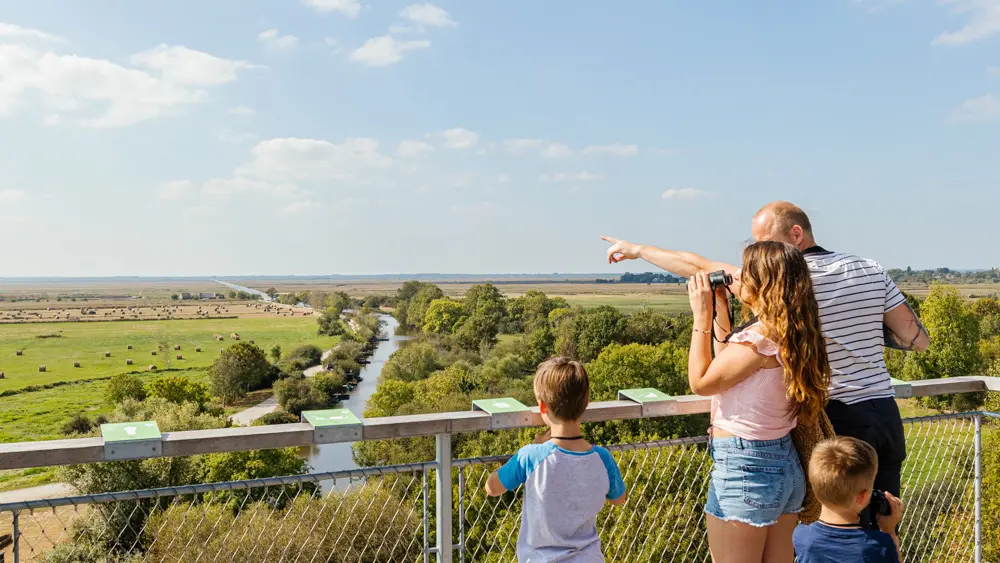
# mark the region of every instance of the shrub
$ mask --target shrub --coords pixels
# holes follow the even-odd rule
[[[258,389],[267,381],[267,376],[271,366],[262,349],[255,345],[247,342],[239,342],[225,349],[210,369],[211,389],[213,394],[222,398],[224,404],[244,395],[248,391]]]
[[[134,399],[140,401],[146,398],[147,394],[143,382],[138,377],[127,374],[119,374],[112,377],[105,388],[104,397],[107,402],[113,404],[119,404],[128,399]]]
[[[279,403],[286,411],[295,415],[301,415],[302,411],[326,408],[329,404],[329,397],[309,380],[302,378],[289,378],[277,382],[274,387],[275,395]]]
[[[62,429],[62,433],[67,435],[74,434],[84,434],[88,433],[93,429],[94,425],[86,415],[78,414],[63,425]]]
[[[300,422],[300,418],[294,414],[284,411],[279,410],[266,414],[255,420],[252,424],[254,426],[259,426],[283,424],[296,423]]]
[[[208,387],[205,383],[195,382],[185,377],[171,376],[154,379],[150,384],[149,395],[153,397],[160,397],[174,403],[190,402],[203,406],[211,400]]]

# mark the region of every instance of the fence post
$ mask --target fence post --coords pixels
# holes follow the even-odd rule
[[[974,559],[975,563],[981,563],[982,559],[982,516],[981,512],[982,504],[982,413],[978,412],[974,416],[975,433],[974,436],[974,494],[975,498],[974,511],[974,538],[975,542],[974,553]]]
[[[12,551],[13,559],[13,563],[20,563],[19,550],[20,531],[19,526],[19,511],[14,511],[13,514],[12,533],[13,545]]]
[[[436,435],[437,470],[436,481],[436,536],[438,563],[451,563],[453,558],[452,517],[453,504],[452,499],[452,462],[451,439],[450,434],[442,433]]]

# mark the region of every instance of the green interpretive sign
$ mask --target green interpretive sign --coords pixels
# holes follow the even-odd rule
[[[104,443],[104,454],[105,460],[116,460],[139,459],[162,456],[162,436],[155,421],[140,421],[123,423],[101,424],[101,432]]]
[[[905,398],[909,398],[913,396],[913,390],[910,382],[903,381],[896,378],[891,378],[891,383],[895,396],[900,399]]]
[[[105,443],[110,442],[119,442],[143,440],[161,440],[161,434],[155,421],[145,421],[141,422],[133,422],[106,424],[101,424],[101,433]]]
[[[361,440],[363,435],[362,422],[353,412],[345,408],[340,409],[333,409],[310,411],[302,411],[302,419],[314,428],[314,442],[318,444],[327,443],[347,442]]]
[[[637,389],[632,389],[620,390],[618,393],[619,399],[628,399],[640,403],[663,401],[672,399],[672,397],[654,388],[639,388]]]
[[[486,399],[473,401],[474,410],[481,410],[490,414],[495,414],[528,411],[530,409],[518,401],[512,398],[501,398],[497,399]]]
[[[303,419],[315,428],[335,426],[340,426],[353,424],[357,425],[362,423],[352,411],[346,409],[335,409],[312,411],[304,411],[302,414]]]

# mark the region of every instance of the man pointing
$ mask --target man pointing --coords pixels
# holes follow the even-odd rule
[[[927,332],[895,284],[878,264],[871,260],[822,248],[816,244],[809,219],[799,207],[779,200],[764,207],[753,217],[752,234],[756,241],[770,240],[789,243],[802,251],[810,268],[832,371],[830,398],[826,411],[837,434],[861,439],[875,447],[879,460],[875,487],[899,497],[901,467],[906,454],[902,423],[884,358],[884,346],[909,351],[923,351],[930,344]],[[608,250],[609,264],[639,258],[676,275],[689,277],[699,271],[724,270],[734,275],[734,285],[738,285],[739,269],[726,263],[712,261],[696,254],[668,250],[602,237],[612,245]],[[874,518],[863,513],[863,522],[874,526]],[[738,286],[732,289],[738,295]]]

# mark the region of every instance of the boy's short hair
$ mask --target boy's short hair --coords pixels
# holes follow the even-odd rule
[[[555,357],[540,364],[536,372],[534,380],[534,389],[538,400],[547,404],[550,415],[562,421],[573,421],[581,419],[589,402],[589,379],[583,365],[579,362],[563,357]]]
[[[850,437],[837,437],[822,441],[815,447],[809,462],[809,479],[815,495],[823,505],[843,507],[849,506],[854,497],[863,490],[871,488],[878,468],[878,461],[875,449],[866,442]]]

